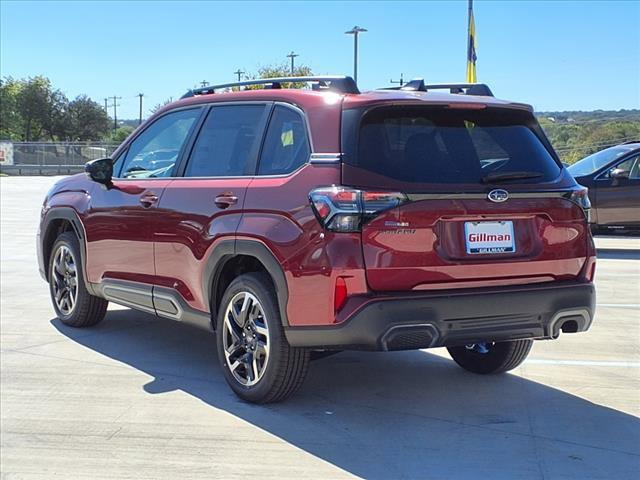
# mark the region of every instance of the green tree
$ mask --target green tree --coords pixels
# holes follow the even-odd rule
[[[51,119],[52,111],[56,102],[55,98],[60,92],[54,91],[48,78],[41,76],[35,77],[20,81],[21,85],[16,98],[17,111],[19,114],[21,122],[21,136],[24,141],[40,140],[45,130],[51,123]]]
[[[249,78],[267,78],[290,77],[292,76],[290,67],[286,62],[281,64],[267,65],[259,67],[256,74]],[[294,68],[294,76],[312,76],[314,71],[308,66],[300,65]],[[284,88],[303,88],[306,84],[303,82],[295,82],[293,83],[286,83],[281,86]],[[258,85],[256,86],[249,86],[248,89],[259,89],[264,87]]]
[[[150,109],[150,113],[153,114],[154,114],[164,107],[165,106],[174,101],[172,97],[170,97],[164,101],[160,103],[155,105],[154,107]]]
[[[102,106],[85,95],[81,95],[69,103],[68,108],[68,114],[70,118],[71,134],[69,139],[75,141],[93,141],[102,139],[108,134],[110,127],[110,119]]]
[[[115,143],[119,144],[123,142],[135,129],[134,127],[126,125],[120,127],[111,134],[111,140]]]
[[[20,82],[9,77],[0,80],[0,139],[13,140],[21,140],[21,120],[17,105],[17,101],[18,95],[22,86]]]

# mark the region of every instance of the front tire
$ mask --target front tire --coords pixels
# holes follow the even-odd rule
[[[253,403],[269,403],[284,400],[298,390],[306,375],[309,359],[309,350],[291,347],[286,340],[272,284],[267,276],[261,273],[250,273],[241,275],[231,282],[224,294],[219,308],[216,326],[216,336],[218,357],[226,380],[231,388],[240,398]]]
[[[449,353],[454,361],[465,370],[478,374],[494,374],[506,372],[519,366],[527,357],[534,341],[526,339],[520,340],[501,342],[488,342],[473,344],[464,346],[446,347]]]
[[[78,240],[72,232],[64,232],[56,240],[51,251],[49,262],[49,283],[50,295],[56,315],[65,325],[76,327],[88,327],[96,324],[103,320],[108,304],[106,300],[92,295],[87,291],[81,263],[80,248]]]

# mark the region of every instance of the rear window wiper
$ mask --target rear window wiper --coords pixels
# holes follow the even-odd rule
[[[511,172],[492,172],[481,178],[481,183],[494,183],[506,181],[511,180],[526,179],[530,179],[542,177],[544,175],[540,172],[530,171],[513,171]]]

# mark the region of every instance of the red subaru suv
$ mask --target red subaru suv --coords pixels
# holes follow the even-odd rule
[[[594,316],[595,249],[587,222],[588,193],[563,167],[528,105],[495,99],[487,86],[480,84],[428,85],[416,80],[401,88],[360,93],[350,76],[265,79],[201,88],[162,109],[135,131],[109,158],[88,162],[85,173],[60,180],[45,197],[38,237],[40,272],[48,282],[56,315],[67,325],[86,328],[104,319],[108,301],[178,321],[198,324],[215,331],[219,361],[229,386],[244,400],[262,403],[285,399],[302,384],[313,351],[419,349],[445,346],[461,368],[480,374],[503,372],[517,367],[529,353],[534,339],[555,339],[562,333],[587,331]]]

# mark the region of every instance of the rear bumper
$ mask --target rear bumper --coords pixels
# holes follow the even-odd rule
[[[559,283],[481,289],[440,291],[428,294],[363,297],[361,306],[344,322],[337,326],[309,327],[285,327],[286,338],[292,346],[334,349],[387,350],[400,350],[460,345],[485,341],[504,341],[520,339],[535,339],[556,338],[560,332],[581,332],[589,329],[595,312],[595,291],[593,283]]]

